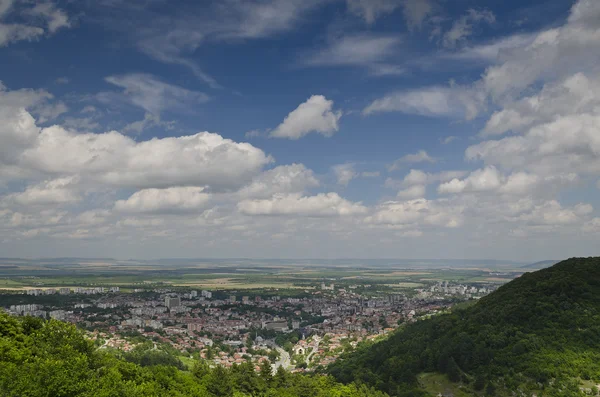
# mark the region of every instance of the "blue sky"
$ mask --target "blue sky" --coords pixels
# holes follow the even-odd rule
[[[229,257],[501,258],[527,260],[598,254],[600,163],[600,50],[600,6],[593,0],[565,1],[323,0],[197,1],[56,1],[0,0],[0,189],[0,249],[4,256]]]

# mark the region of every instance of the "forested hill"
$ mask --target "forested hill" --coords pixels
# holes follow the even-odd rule
[[[383,393],[371,390],[365,385],[359,386],[352,384],[344,385],[337,383],[330,377],[318,375],[312,376],[292,374],[282,370],[272,376],[270,365],[262,365],[262,372],[255,372],[253,364],[247,363],[227,369],[220,366],[210,369],[206,363],[198,362],[191,368],[182,370],[183,365],[177,358],[156,351],[134,352],[121,359],[118,352],[99,351],[72,325],[53,320],[45,321],[35,318],[14,318],[0,311],[0,397],[69,397],[73,396],[96,397],[152,397],[156,396],[195,397],[386,397]]]
[[[329,368],[329,372],[342,382],[360,381],[396,396],[403,395],[420,395],[423,385],[423,373],[444,373],[464,395],[547,395],[568,396],[582,394],[586,388],[595,394],[595,384],[600,384],[600,258],[573,258],[536,272],[526,274],[502,287],[470,307],[455,310],[449,314],[411,324],[398,331],[386,340],[343,357]]]

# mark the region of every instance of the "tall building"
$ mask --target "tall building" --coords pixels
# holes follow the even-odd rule
[[[181,305],[181,302],[179,297],[174,297],[166,296],[165,299],[165,306],[168,308],[172,308],[177,307]]]

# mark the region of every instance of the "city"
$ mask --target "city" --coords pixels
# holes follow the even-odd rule
[[[228,290],[213,291],[160,288],[135,288],[128,292],[121,292],[120,287],[30,288],[12,296],[13,300],[25,296],[40,303],[13,304],[5,308],[12,315],[33,316],[70,322],[86,330],[86,336],[95,341],[99,349],[117,349],[129,353],[144,341],[151,341],[155,350],[166,346],[180,357],[205,360],[213,365],[230,366],[250,361],[259,372],[261,363],[266,360],[271,364],[274,372],[281,366],[287,370],[302,372],[324,367],[334,362],[342,353],[352,351],[361,343],[375,340],[404,324],[445,312],[454,304],[476,300],[496,289],[499,284],[456,284],[441,280],[422,288],[416,288],[408,294],[393,292],[374,292],[369,284],[347,284],[338,287],[332,282],[322,282],[306,289],[280,296],[277,289],[244,291],[244,296]],[[48,303],[44,301],[55,295],[62,298]]]

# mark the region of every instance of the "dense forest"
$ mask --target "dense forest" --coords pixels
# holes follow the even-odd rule
[[[329,376],[292,374],[282,370],[272,376],[268,362],[260,372],[256,372],[252,364],[244,364],[228,369],[220,366],[213,368],[199,361],[190,368],[185,368],[177,358],[155,351],[140,351],[118,356],[105,350],[99,350],[72,325],[53,320],[47,321],[29,317],[16,318],[0,312],[0,396],[36,397],[83,396],[96,397],[135,396],[144,397],[155,396],[242,397],[246,396],[285,397],[385,397],[384,393],[372,390],[365,385],[359,386],[354,384],[342,385]]]
[[[472,306],[455,309],[452,313],[413,323],[399,330],[386,340],[344,356],[330,367],[328,372],[341,382],[356,382],[373,386],[394,396],[422,394],[417,375],[427,372],[445,373],[452,382],[459,384],[467,395],[481,395],[568,396],[597,393],[597,385],[600,381],[600,258],[573,258],[536,272],[528,273],[498,289]]]

